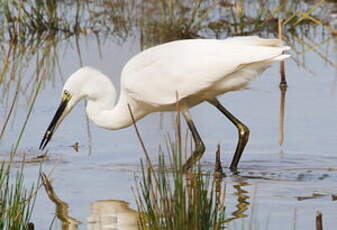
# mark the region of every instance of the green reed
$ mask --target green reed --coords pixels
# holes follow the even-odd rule
[[[181,170],[181,159],[176,151],[171,151],[171,159],[167,162],[162,154],[159,155],[158,168],[154,169],[150,169],[148,164],[142,164],[142,174],[141,179],[137,188],[137,199],[138,209],[140,213],[140,229],[145,230],[168,230],[193,229],[197,230],[206,229],[222,229],[224,222],[225,208],[222,200],[217,200],[220,191],[216,191],[215,180],[211,172],[203,173],[199,165],[188,174],[184,174]]]
[[[31,215],[34,207],[36,190],[33,184],[30,189],[26,189],[23,184],[23,170],[24,164],[21,165],[21,169],[16,172],[16,175],[12,175],[14,170],[12,168],[12,159],[8,162],[2,162],[0,166],[0,199],[1,203],[0,208],[0,229],[26,230],[33,223],[30,223]]]
[[[140,179],[136,180],[137,184],[135,192],[139,214],[139,228],[142,230],[183,230],[185,229],[204,230],[208,229],[217,230],[223,229],[226,222],[225,215],[224,196],[221,166],[216,167],[216,172],[214,176],[212,172],[203,173],[199,163],[188,172],[182,172],[182,165],[185,160],[183,156],[190,152],[187,147],[189,142],[187,137],[183,139],[181,133],[180,116],[179,111],[176,118],[176,136],[174,141],[169,136],[166,140],[166,152],[161,147],[159,150],[158,167],[155,167],[148,155],[141,137],[135,123],[134,126],[146,156],[146,160],[141,162],[141,166],[142,170]],[[179,105],[177,105],[177,112],[179,109]],[[163,156],[168,156],[168,160]]]

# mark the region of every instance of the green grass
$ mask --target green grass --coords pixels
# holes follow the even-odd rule
[[[180,117],[178,112],[176,126],[176,137],[173,142],[169,137],[166,142],[166,151],[159,150],[158,167],[154,167],[143,144],[141,137],[135,124],[137,134],[142,144],[146,156],[146,160],[141,162],[142,173],[140,178],[137,182],[135,193],[139,214],[140,212],[139,225],[141,230],[182,230],[186,229],[203,230],[221,230],[226,222],[225,216],[224,195],[222,180],[222,172],[218,171],[215,175],[211,171],[205,173],[201,170],[201,166],[198,164],[187,173],[182,172],[182,165],[185,160],[183,156],[190,152],[187,147],[189,142],[182,139],[180,128]],[[163,156],[168,156],[168,160]]]
[[[0,166],[0,202],[1,200],[0,209],[0,229],[21,230],[26,230],[31,223],[30,222],[32,211],[34,207],[35,199],[35,187],[33,184],[30,189],[26,189],[23,184],[23,169],[24,165],[21,166],[21,169],[16,172],[16,176],[11,174],[15,174],[14,169],[12,167],[12,162],[11,160],[8,162],[2,162]]]
[[[138,187],[137,197],[138,211],[141,213],[140,218],[140,225],[142,230],[174,230],[193,229],[198,230],[215,229],[213,230],[221,229],[225,223],[225,208],[222,200],[218,199],[220,195],[221,191],[217,191],[215,180],[211,172],[203,173],[199,165],[191,172],[187,175],[182,173],[181,168],[181,160],[176,154],[172,152],[172,159],[166,162],[162,154],[159,156],[158,169],[150,169],[151,166],[142,163],[142,175]]]

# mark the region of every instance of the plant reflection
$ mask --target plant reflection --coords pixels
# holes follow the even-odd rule
[[[107,229],[126,230],[138,230],[138,223],[139,213],[129,207],[129,203],[121,200],[99,200],[91,204],[90,214],[87,218],[87,229],[92,230],[103,230]],[[56,217],[61,223],[63,230],[76,230],[81,222],[69,215],[69,205],[58,197],[53,188],[52,185],[45,174],[41,173],[42,182],[50,200],[56,205]],[[227,217],[223,219],[222,224],[231,222],[235,220],[248,217],[247,211],[248,211],[250,205],[248,192],[244,188],[245,186],[249,186],[250,184],[244,181],[238,181],[232,185],[235,190],[234,197],[228,197],[231,198],[235,198],[237,202],[234,211],[231,212],[232,217]],[[219,177],[217,183],[221,183],[225,188],[226,182]],[[220,190],[217,192],[223,193],[221,200],[226,196],[225,191]],[[225,207],[227,204],[222,203]]]
[[[247,209],[248,210],[250,204],[251,203],[247,201],[249,200],[248,192],[242,188],[250,184],[247,183],[249,182],[241,181],[237,184],[233,185],[234,189],[236,190],[235,195],[237,199],[238,204],[237,202],[236,208],[237,208],[232,214],[234,217],[227,219],[226,222],[228,222],[237,219],[248,217],[248,216],[246,213]]]
[[[110,229],[131,230],[137,230],[138,228],[137,219],[138,221],[138,215],[136,211],[130,208],[128,203],[124,201],[118,200],[102,200],[91,203],[91,209],[90,216],[87,217],[88,224],[87,228],[90,230],[106,230]],[[52,185],[47,176],[43,173],[40,174],[42,183],[49,198],[56,206],[56,218],[60,221],[62,226],[62,230],[76,230],[81,222],[74,218],[69,215],[69,205],[65,202],[60,199],[55,192]]]
[[[51,201],[55,204],[56,208],[56,217],[61,221],[62,225],[62,230],[74,230],[78,229],[78,226],[81,222],[74,218],[70,216],[69,215],[69,205],[65,202],[60,199],[54,191],[52,185],[45,174],[41,173],[40,175],[43,185],[48,196]]]

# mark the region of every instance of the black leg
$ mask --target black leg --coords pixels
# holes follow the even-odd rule
[[[199,134],[191,118],[190,114],[187,110],[182,112],[185,119],[192,134],[193,139],[195,143],[195,148],[192,154],[192,155],[186,162],[183,166],[183,171],[186,172],[200,159],[205,151],[205,147]]]
[[[235,172],[236,174],[238,164],[245,147],[248,141],[249,135],[249,129],[239,120],[233,115],[223,106],[221,104],[215,97],[213,100],[209,100],[209,102],[213,105],[221,112],[236,126],[238,130],[239,138],[235,153],[231,163],[230,166],[231,171]]]

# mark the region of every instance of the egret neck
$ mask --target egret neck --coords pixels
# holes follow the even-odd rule
[[[133,123],[131,115],[129,110],[128,103],[132,111],[134,117],[136,121],[146,115],[139,109],[135,108],[134,104],[131,99],[129,101],[122,91],[120,95],[118,102],[114,105],[113,101],[107,101],[102,98],[107,98],[114,99],[106,94],[106,97],[98,98],[94,100],[90,99],[90,96],[88,97],[86,110],[89,118],[91,120],[98,126],[106,129],[115,130],[121,129],[129,126]]]

